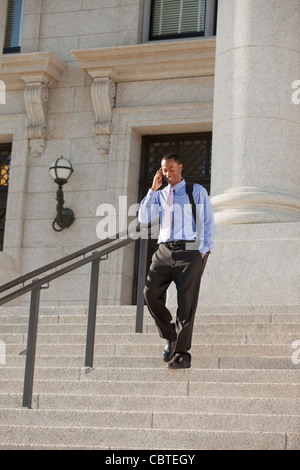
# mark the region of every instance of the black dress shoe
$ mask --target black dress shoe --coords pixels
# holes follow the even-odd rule
[[[191,368],[191,363],[183,358],[182,356],[178,355],[169,363],[167,367],[171,369],[184,369]]]
[[[166,362],[167,362],[171,361],[174,357],[174,353],[172,352],[174,343],[170,341],[168,341],[165,347],[163,356],[163,360]]]

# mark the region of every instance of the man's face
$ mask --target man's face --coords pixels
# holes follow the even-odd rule
[[[183,167],[182,164],[178,164],[174,159],[166,160],[163,159],[161,163],[162,171],[165,178],[168,184],[172,186],[174,186],[180,182],[181,182],[182,178],[182,171]]]

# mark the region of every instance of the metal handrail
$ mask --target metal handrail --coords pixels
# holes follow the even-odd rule
[[[112,242],[125,236],[130,236],[131,232],[126,231],[116,234],[114,238],[102,240],[83,249],[77,251],[73,253],[41,267],[15,279],[1,286],[0,287],[0,293],[4,292],[13,288],[20,284],[23,284],[27,281],[32,279],[37,276],[57,267],[68,262],[73,260],[81,256],[84,256],[88,253],[96,250]],[[0,300],[0,306],[1,304],[1,299]]]
[[[34,279],[31,284],[29,284],[5,296],[0,298],[0,306],[9,302],[31,291],[35,288],[40,287],[58,278],[87,264],[100,257],[105,256],[110,253],[124,246],[133,242],[135,240],[129,239],[122,241],[116,245],[105,249],[100,252],[94,251],[93,254],[83,259],[65,267],[40,279]],[[49,270],[50,269],[45,270],[41,268],[35,271],[37,272],[41,274]],[[29,278],[26,274],[26,280],[29,280],[36,276],[36,275],[34,270],[32,275]],[[54,263],[56,267],[63,263],[58,263],[58,261]],[[18,284],[22,284],[22,281],[19,281]],[[16,282],[16,280],[11,282]],[[8,290],[9,288],[4,289]]]
[[[27,343],[25,373],[23,395],[23,407],[31,409],[32,399],[35,363],[40,297],[41,290],[49,287],[50,282],[89,263],[92,265],[91,272],[88,319],[85,360],[85,367],[93,368],[94,349],[98,292],[99,275],[100,261],[107,259],[109,253],[111,253],[137,240],[129,236],[140,232],[140,257],[136,320],[136,333],[142,333],[143,329],[143,312],[144,308],[143,289],[146,272],[146,263],[148,239],[151,231],[155,226],[150,224],[144,228],[140,226],[134,231],[130,232],[128,231],[119,233],[112,239],[106,239],[46,265],[14,280],[0,287],[0,292],[5,292],[23,283],[22,287],[0,298],[0,305],[3,305],[31,291],[29,321]],[[84,255],[83,259],[75,262],[41,278],[34,278],[79,257]],[[114,244],[99,251],[95,250],[114,242]],[[31,280],[31,284],[25,286],[24,283]],[[147,237],[141,237],[147,230]],[[92,251],[92,255],[85,256]]]

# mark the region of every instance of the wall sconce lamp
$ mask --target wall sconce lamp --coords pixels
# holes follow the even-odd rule
[[[64,202],[63,185],[67,183],[70,177],[73,172],[72,166],[70,162],[62,156],[54,162],[51,166],[49,170],[50,174],[54,181],[58,185],[57,196],[57,207],[56,205],[57,214],[55,219],[52,225],[53,231],[60,232],[69,227],[73,224],[75,218],[74,214],[72,210],[64,207]]]

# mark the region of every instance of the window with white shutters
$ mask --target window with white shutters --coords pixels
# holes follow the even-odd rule
[[[4,44],[4,53],[9,53],[20,52],[21,48],[21,39],[23,18],[24,8],[24,0],[8,0],[7,18],[6,25],[6,30]]]
[[[205,27],[207,0],[152,0],[151,7],[150,40],[169,39],[183,37],[204,36],[205,32]]]

